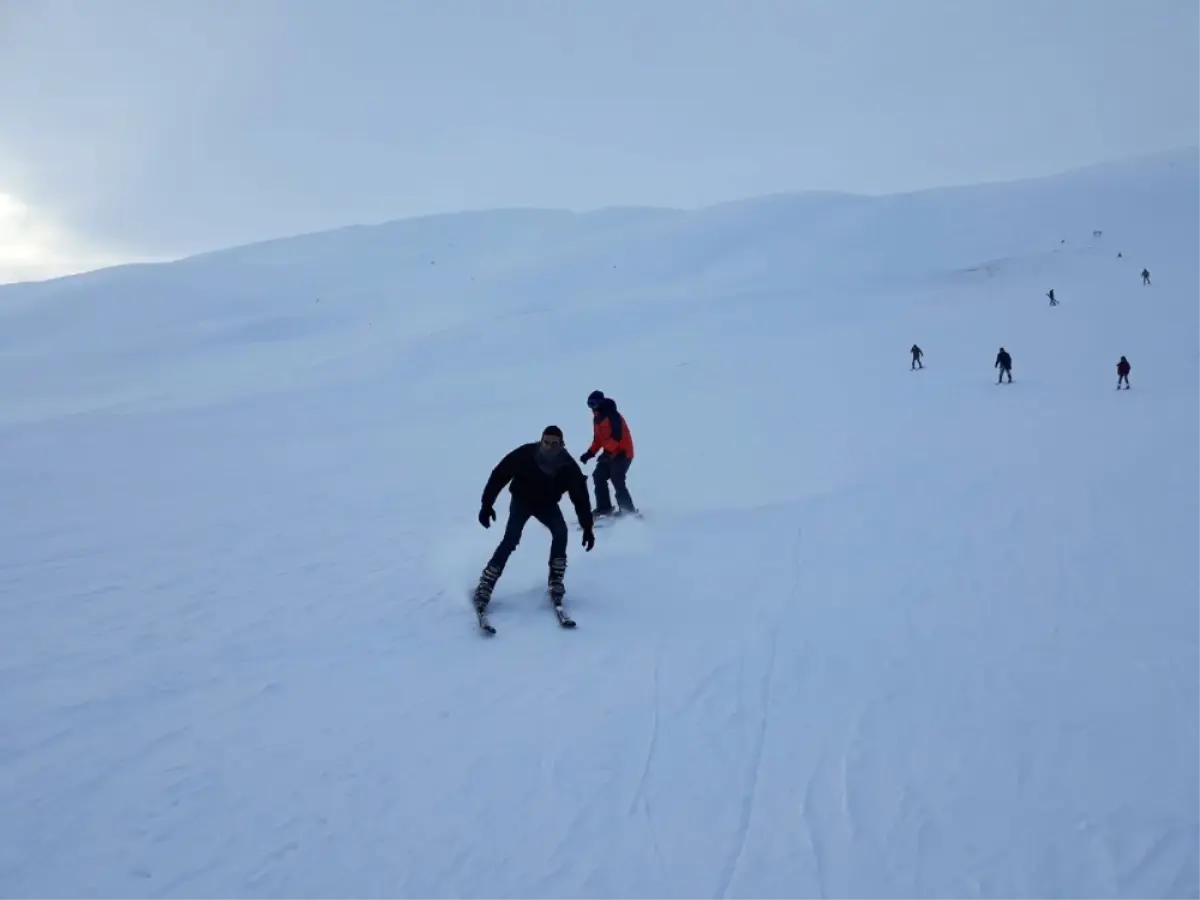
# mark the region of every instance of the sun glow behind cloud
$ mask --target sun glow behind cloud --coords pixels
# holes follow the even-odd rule
[[[12,194],[0,192],[0,284],[48,279],[132,261],[127,256],[89,246],[55,223],[51,217],[39,213]]]

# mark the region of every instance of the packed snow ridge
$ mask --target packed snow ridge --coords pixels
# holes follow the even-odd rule
[[[1200,897],[1198,611],[1200,156],[1195,149],[1035,180],[874,198],[820,194],[763,198],[698,210],[486,211],[343,230],[0,290],[0,895],[11,897]],[[616,399],[637,445],[628,485],[645,518],[598,530],[590,553],[571,530],[565,601],[579,628],[560,630],[544,597],[549,534],[532,521],[494,593],[492,639],[478,632],[468,596],[500,535],[476,522],[484,481],[502,455],[556,423],[577,458],[593,436],[585,397],[596,389]],[[999,347],[1011,353],[1013,383],[996,384]],[[1130,390],[1116,390],[1120,357],[1131,361]]]

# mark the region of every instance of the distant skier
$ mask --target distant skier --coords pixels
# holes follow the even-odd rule
[[[994,366],[1000,370],[999,377],[997,383],[1001,383],[1007,374],[1007,381],[1012,384],[1012,377],[1011,373],[1012,365],[1012,360],[1010,354],[1002,347],[1000,347]]]
[[[1049,306],[1057,306],[1058,302],[1055,297],[1054,289],[1050,289],[1047,295],[1050,302]]]
[[[1144,268],[1141,273],[1143,280],[1143,285],[1151,285],[1150,276],[1149,270]]]
[[[1131,366],[1125,356],[1121,356],[1117,366],[1118,379],[1117,390],[1120,390],[1122,382],[1124,382],[1126,390],[1130,389],[1128,375],[1131,370]]]
[[[627,487],[626,477],[634,457],[634,445],[628,425],[611,398],[597,390],[588,395],[587,405],[593,412],[593,442],[581,456],[580,461],[585,464],[602,451],[593,473],[596,504],[593,515],[598,518],[623,513],[637,513]],[[618,510],[614,510],[607,486],[611,479],[618,504]]]
[[[530,517],[538,519],[551,533],[547,590],[556,606],[561,605],[565,592],[563,581],[566,567],[568,529],[559,504],[563,494],[568,493],[583,532],[582,545],[591,552],[595,542],[586,478],[577,463],[566,450],[561,429],[551,424],[544,431],[540,441],[521,445],[505,455],[492,471],[482,493],[479,522],[486,529],[496,518],[494,505],[502,489],[511,482],[508,518],[503,537],[483,571],[474,595],[474,605],[479,613],[484,610],[511,554],[518,545],[524,528]]]
[[[923,369],[923,363],[920,361],[923,356],[923,351],[914,343],[910,350],[912,357],[912,363],[910,366],[910,370],[921,368]]]

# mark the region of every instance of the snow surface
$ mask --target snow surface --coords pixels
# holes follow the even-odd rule
[[[127,267],[0,290],[0,895],[17,897],[413,897],[1200,896],[1198,575],[1200,348],[1196,150],[1032,181],[877,198],[819,194],[764,198],[701,210],[493,211],[406,221],[272,242],[162,265]],[[584,397],[598,387],[617,399],[638,443],[630,485],[647,518],[602,530],[590,554],[572,537],[567,599],[580,627],[560,631],[543,598],[548,535],[532,522],[494,597],[495,638],[479,636],[466,596],[500,534],[474,521],[484,480],[501,454],[557,422],[577,455],[591,437]],[[1000,344],[1013,353],[1015,384],[996,386],[993,360]],[[1120,354],[1132,361],[1132,391],[1114,391]],[[911,343],[926,350],[924,371],[908,370]]]

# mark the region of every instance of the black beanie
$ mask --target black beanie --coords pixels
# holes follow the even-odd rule
[[[548,435],[558,437],[561,441],[563,438],[563,433],[559,427],[555,425],[548,425],[543,432],[543,436]]]

